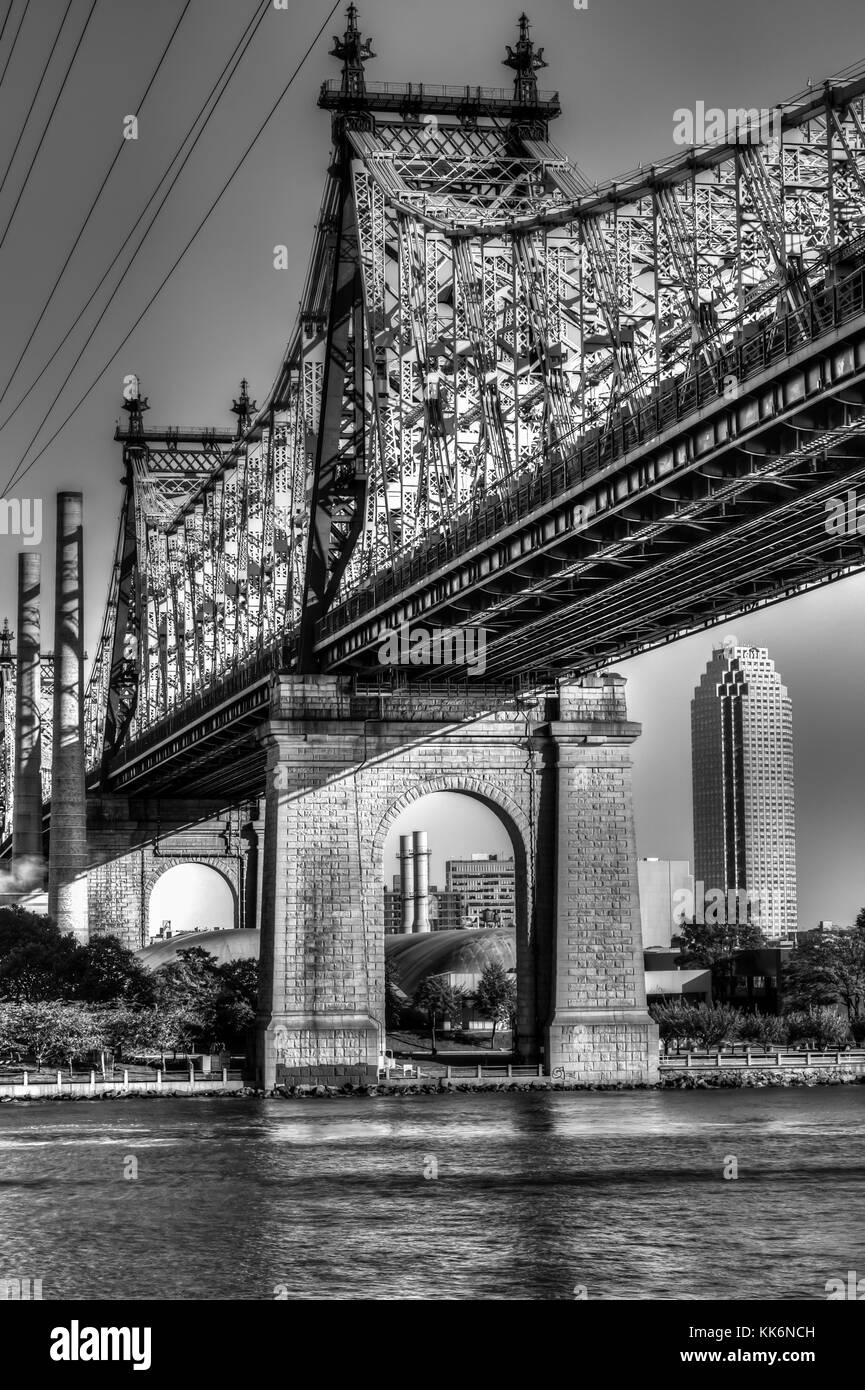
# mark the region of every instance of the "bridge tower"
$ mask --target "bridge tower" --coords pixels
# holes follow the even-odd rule
[[[429,669],[420,685],[328,673],[319,653],[323,627],[352,567],[385,564],[407,534],[439,521],[442,535],[457,509],[513,468],[519,393],[537,404],[521,428],[554,440],[564,413],[563,382],[538,304],[511,327],[523,357],[498,387],[486,276],[493,265],[437,229],[424,249],[406,220],[391,248],[381,194],[368,178],[363,159],[391,156],[395,176],[450,179],[471,163],[479,209],[491,195],[483,181],[494,176],[529,199],[544,175],[530,151],[559,110],[555,95],[538,93],[537,70],[546,65],[521,16],[518,42],[504,61],[515,70],[514,92],[367,85],[364,63],[374,55],[350,4],[346,31],[331,51],[343,62],[340,83],[324,85],[319,104],[332,112],[334,152],[318,235],[330,278],[330,298],[305,317],[306,356],[318,369],[317,427],[310,441],[309,527],[297,665],[276,675],[262,738],[267,763],[258,1080],[267,1087],[282,1079],[337,1082],[371,1077],[384,1042],[383,844],[390,824],[412,798],[429,791],[459,791],[492,807],[509,832],[518,868],[518,1049],[524,1058],[583,1081],[646,1081],[657,1073],[656,1032],[645,1008],[628,751],[640,728],[628,721],[621,679],[588,677],[574,687],[553,684],[529,718],[512,681],[438,680]],[[513,293],[513,275],[535,296],[542,277],[536,246],[528,247],[496,296]],[[410,421],[420,468],[410,481],[394,445]],[[396,292],[386,284],[388,254],[401,266]],[[386,470],[382,495],[372,494],[369,477]],[[492,473],[479,460],[490,451],[497,461]],[[487,448],[470,446],[473,429]]]

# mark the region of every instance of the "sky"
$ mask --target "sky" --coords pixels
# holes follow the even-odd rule
[[[43,501],[44,625],[50,635],[54,504],[58,487],[85,493],[86,638],[90,652],[98,639],[122,494],[120,449],[112,440],[126,374],[136,374],[150,403],[149,423],[231,425],[230,405],[243,375],[261,402],[275,378],[296,312],[329,155],[329,116],[315,106],[319,84],[339,71],[328,50],[345,23],[341,6],[237,177],[164,290],[103,376],[103,369],[207,209],[328,13],[329,3],[289,0],[288,10],[270,8],[235,78],[51,416],[38,448],[98,377],[94,390],[42,457],[7,493]],[[9,424],[6,417],[46,362],[144,208],[153,206],[153,190],[257,5],[251,0],[192,0],[150,97],[138,105],[184,0],[98,0],[67,85],[5,237],[3,232],[92,0],[76,0],[0,196],[0,394],[117,148],[123,152],[57,294],[0,408],[0,483],[6,485],[116,279],[116,270],[74,336]],[[707,107],[769,106],[865,57],[865,13],[859,0],[727,0],[591,0],[579,11],[570,0],[536,0],[527,9],[549,64],[541,85],[559,90],[564,114],[552,125],[551,138],[593,178],[608,177],[673,152],[674,110],[703,101]],[[863,684],[863,576],[724,627],[770,651],[792,697],[796,754],[797,828],[801,921],[849,920],[865,901],[863,775],[859,712]],[[645,728],[634,752],[638,852],[663,857],[692,858],[688,702],[712,648],[706,633],[618,666],[628,678],[629,711]],[[497,0],[362,0],[359,19],[378,56],[367,70],[376,79],[504,85],[512,76],[500,63],[522,7]],[[16,0],[0,48],[0,73],[20,14],[25,20],[0,93],[0,180],[4,173],[66,5],[63,0]],[[0,535],[0,612],[14,620],[17,538]],[[124,117],[138,115],[138,139],[122,141]],[[274,246],[289,246],[287,269],[274,270]]]
[[[215,869],[190,863],[173,866],[160,876],[153,888],[148,905],[148,933],[153,937],[168,921],[174,934],[201,929],[231,929],[235,924],[235,912],[233,896],[227,881]]]

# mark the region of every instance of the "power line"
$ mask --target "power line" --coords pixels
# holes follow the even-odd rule
[[[177,160],[229,68],[233,69],[172,180],[144,233],[140,239],[110,296],[73,363],[65,380],[22,457],[22,462],[47,418],[117,293],[201,136],[263,19],[269,7],[269,0],[261,0],[257,19],[250,21],[203,103],[166,170],[160,178],[121,246],[88,299],[35,379],[7,417],[0,424],[0,431],[4,429],[27,399],[66,343],[123,253]]]
[[[36,321],[0,396],[0,405],[4,400],[50,304],[87,227],[121,154],[129,143],[123,139],[99,187],[78,233],[55,280]],[[141,111],[164,63],[180,26],[191,4],[191,0],[185,0],[185,4],[164,48],[154,71],[143,94],[136,105],[136,111]]]
[[[72,0],[67,0],[66,8],[49,54],[42,71],[36,90],[32,99],[2,179],[0,183],[0,195],[4,187],[13,164],[44,81],[71,8]]]
[[[0,239],[0,250],[3,247],[10,227],[26,187],[62,95],[76,58],[99,0],[93,0],[80,36],[71,57],[46,123],[35,151],[31,159],[25,178]]]
[[[22,28],[25,17],[29,8],[30,0],[25,0],[25,2],[12,43],[3,68],[2,74],[0,74],[0,87],[5,78],[7,70],[16,46],[18,38]],[[4,19],[4,30],[6,21]],[[9,17],[7,12],[6,20]]]
[[[9,17],[13,8],[14,0],[9,0],[9,2],[3,22],[2,27],[0,27],[0,42],[2,42],[3,37]]]
[[[268,113],[190,238],[116,349],[51,437],[28,464],[22,468],[26,456],[36,439],[53,407],[53,402],[27,447],[4,492],[29,471],[43,455],[84,403],[130,338],[174,273],[195,241],[267,127],[340,4],[342,0],[335,0],[322,24]]]

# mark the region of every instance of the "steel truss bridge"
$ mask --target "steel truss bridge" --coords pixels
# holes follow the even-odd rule
[[[353,673],[359,717],[381,717],[393,685],[472,678],[464,667],[384,669],[378,658],[384,635],[404,623],[486,630],[486,679],[524,689],[598,667],[735,615],[843,577],[863,566],[862,537],[826,529],[827,503],[865,479],[865,63],[774,108],[778,140],[763,142],[761,112],[744,112],[719,140],[594,187],[548,137],[560,97],[537,87],[543,60],[524,16],[504,62],[514,71],[513,90],[367,82],[365,65],[374,56],[350,5],[345,33],[333,42],[342,77],[323,85],[318,105],[332,114],[333,149],[298,319],[274,387],[260,409],[241,385],[235,430],[150,427],[140,393],[124,402],[125,501],[102,634],[85,702],[90,784],[127,794],[244,795],[264,781],[254,730],[266,717],[274,671]]]

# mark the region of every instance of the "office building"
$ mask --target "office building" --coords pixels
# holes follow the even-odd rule
[[[446,862],[446,886],[449,891],[461,895],[463,906],[463,924],[472,928],[505,928],[515,925],[515,864],[513,858],[501,859],[495,854],[475,853],[469,859],[451,860]]]
[[[749,920],[760,927],[769,942],[791,938],[797,927],[792,715],[789,695],[765,648],[738,644],[735,638],[726,638],[722,647],[715,649],[692,699],[692,765],[694,825],[694,878],[704,885],[704,895],[711,906],[702,919],[708,922]]]

